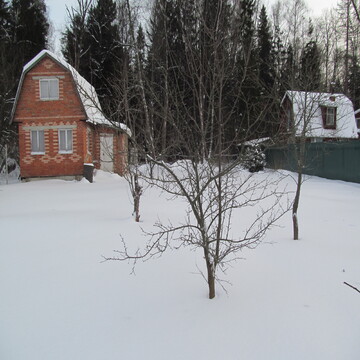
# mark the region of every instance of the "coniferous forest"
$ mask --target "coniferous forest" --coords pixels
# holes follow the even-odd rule
[[[318,18],[312,18],[304,0],[278,1],[268,8],[255,0],[153,0],[146,8],[138,6],[131,0],[78,0],[77,6],[68,10],[68,21],[61,38],[61,50],[65,59],[94,86],[99,96],[103,111],[111,121],[124,123],[132,129],[134,143],[139,144],[149,155],[172,159],[187,156],[211,157],[212,153],[232,153],[237,145],[245,140],[276,135],[279,128],[280,102],[286,90],[341,92],[350,97],[356,108],[360,107],[360,78],[359,45],[360,24],[359,9],[353,0],[339,0],[337,7]],[[0,0],[1,75],[0,86],[0,144],[16,145],[16,131],[9,122],[12,105],[23,65],[44,48],[52,50],[53,42],[44,0]]]

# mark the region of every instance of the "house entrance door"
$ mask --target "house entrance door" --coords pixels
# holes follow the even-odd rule
[[[100,169],[109,172],[113,172],[113,158],[114,160],[113,153],[113,136],[112,134],[108,134],[102,133],[104,134],[100,134]]]

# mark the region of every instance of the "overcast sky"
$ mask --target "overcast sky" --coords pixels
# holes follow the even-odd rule
[[[66,6],[71,7],[71,6],[76,7],[77,3],[77,0],[61,0],[63,1],[55,0],[44,0],[47,6],[50,19],[54,26],[57,38],[63,29],[67,19]],[[304,0],[308,3],[309,7],[313,12],[313,16],[320,16],[323,10],[336,6],[338,0]],[[269,4],[271,5],[276,0],[264,0],[265,4],[270,11]],[[57,43],[55,47],[58,52],[59,50],[59,46]]]

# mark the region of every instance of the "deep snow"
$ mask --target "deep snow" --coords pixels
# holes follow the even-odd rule
[[[136,265],[136,275],[130,275],[132,267],[129,263],[102,262],[102,255],[112,255],[112,250],[120,247],[120,234],[131,246],[145,242],[140,227],[149,228],[157,219],[180,218],[185,205],[179,201],[168,199],[156,189],[147,189],[141,200],[141,225],[136,224],[131,217],[132,208],[127,183],[116,175],[98,172],[94,183],[51,180],[0,186],[0,360],[44,360],[181,359],[238,359],[265,360],[360,359],[360,294],[343,284],[345,280],[360,289],[360,224],[359,219],[360,185],[311,177],[304,183],[299,213],[301,241],[291,241],[291,214],[281,219],[281,227],[274,228],[258,248],[242,252],[244,259],[235,263],[222,277],[233,285],[226,285],[228,295],[218,285],[216,298],[208,301],[206,284],[198,272],[204,266],[201,253],[187,249],[169,251],[160,258]],[[295,184],[288,178],[289,186],[294,188]]]

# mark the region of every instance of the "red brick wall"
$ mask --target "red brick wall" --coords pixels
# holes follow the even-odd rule
[[[25,178],[29,177],[50,176],[75,175],[82,175],[83,171],[83,155],[84,149],[83,144],[86,131],[86,123],[78,121],[55,121],[53,122],[36,120],[36,122],[28,122],[19,124],[19,139],[20,161],[21,176]],[[58,126],[72,128],[73,132],[73,152],[70,154],[60,154],[58,140]],[[31,154],[31,147],[30,130],[40,126],[44,126],[45,150],[45,155],[35,155]]]
[[[111,128],[98,126],[95,130],[94,147],[94,155],[93,160],[96,168],[99,169],[101,168],[100,157],[100,137],[101,133],[113,134],[114,172],[122,176],[125,174],[127,166],[128,160],[128,136],[124,133]]]
[[[84,159],[86,153],[86,125],[84,121],[86,116],[76,90],[71,74],[56,62],[49,57],[45,57],[27,73],[24,79],[15,112],[14,121],[19,123],[19,142],[21,177],[28,177],[71,175],[82,175]],[[44,101],[40,99],[39,78],[47,76],[59,76],[59,100]],[[73,154],[59,154],[58,143],[58,126],[64,127],[68,126],[73,128]],[[30,129],[43,126],[45,137],[45,155],[31,155]]]
[[[45,57],[26,74],[22,87],[15,114],[15,121],[23,121],[29,118],[33,120],[37,118],[58,118],[63,120],[67,118],[85,119],[86,117],[71,74],[64,68],[50,58]],[[45,77],[48,76],[59,76],[59,81],[60,99],[48,101],[40,100],[39,81],[38,77]]]

